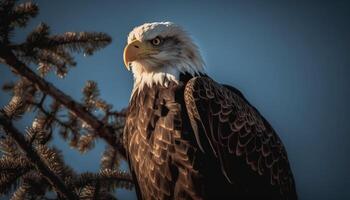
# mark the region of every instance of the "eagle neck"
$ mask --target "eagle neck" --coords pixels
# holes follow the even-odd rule
[[[147,72],[147,71],[140,72],[134,71],[134,67],[133,66],[134,81],[134,85],[131,96],[130,101],[136,93],[137,94],[138,94],[146,87],[150,88],[155,87],[165,87],[167,88],[170,84],[171,83],[177,85],[181,83],[187,83],[187,81],[196,76],[202,76],[206,74],[203,72],[190,73],[188,72],[182,72],[173,67],[167,67],[160,71]]]

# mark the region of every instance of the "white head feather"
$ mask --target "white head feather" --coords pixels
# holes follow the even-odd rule
[[[200,54],[197,46],[193,42],[189,35],[179,26],[171,22],[155,22],[153,23],[146,23],[133,29],[129,34],[128,39],[128,44],[136,40],[143,42],[153,39],[157,37],[166,38],[170,37],[175,38],[179,42],[180,48],[176,51],[163,51],[144,59],[131,62],[132,70],[134,77],[134,86],[133,93],[138,90],[140,90],[146,85],[150,87],[157,84],[167,87],[170,81],[178,82],[180,73],[188,73],[192,75],[200,74],[204,74],[204,62]]]

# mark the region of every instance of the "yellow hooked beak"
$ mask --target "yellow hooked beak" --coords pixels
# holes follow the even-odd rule
[[[147,45],[147,44],[137,40],[134,40],[125,47],[124,51],[123,56],[125,66],[129,71],[131,62],[140,59],[145,58],[146,56],[151,54],[154,53],[154,49],[153,49]]]

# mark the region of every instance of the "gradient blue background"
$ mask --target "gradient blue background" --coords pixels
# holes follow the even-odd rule
[[[350,89],[350,4],[345,1],[312,2],[292,1],[243,1],[209,2],[203,1],[189,2],[141,1],[131,0],[123,2],[113,1],[90,1],[86,0],[74,1],[52,1],[36,0],[40,8],[40,15],[30,23],[28,29],[17,31],[16,41],[21,41],[29,31],[42,20],[51,26],[53,34],[68,31],[100,31],[108,33],[113,39],[112,44],[90,57],[77,56],[78,66],[71,71],[63,81],[51,74],[47,79],[77,100],[81,99],[81,89],[87,80],[96,80],[100,86],[102,97],[119,109],[127,105],[132,85],[132,75],[123,68],[122,54],[127,35],[132,28],[145,22],[160,21],[172,21],[181,25],[190,32],[199,47],[207,65],[207,72],[211,77],[220,82],[233,85],[241,90],[271,123],[280,135],[287,149],[297,185],[300,200],[329,199],[350,199],[350,163],[349,159],[350,131],[349,115]],[[97,171],[99,167],[99,159],[105,145],[103,141],[98,142],[94,150],[84,155],[72,150],[57,136],[53,143],[63,150],[66,162],[79,171]],[[9,70],[1,64],[0,69],[0,83],[14,79]],[[118,199],[135,199],[135,193],[122,190],[117,192]],[[4,105],[9,97],[1,91],[0,106]],[[25,120],[18,125],[22,130],[29,121]]]

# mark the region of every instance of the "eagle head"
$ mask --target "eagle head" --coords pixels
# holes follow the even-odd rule
[[[132,70],[134,77],[134,90],[141,88],[145,85],[151,86],[154,84],[159,84],[166,87],[170,80],[171,81],[178,82],[180,73],[187,73],[193,75],[204,73],[204,63],[197,46],[194,43],[188,34],[179,26],[171,22],[156,22],[152,23],[146,23],[133,29],[129,34],[127,44],[124,50],[124,62],[127,69]]]

